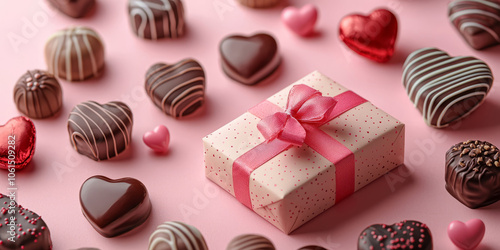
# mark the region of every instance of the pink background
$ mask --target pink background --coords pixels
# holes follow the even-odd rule
[[[55,249],[69,249],[87,246],[105,249],[146,249],[150,235],[157,225],[168,220],[184,221],[199,228],[211,249],[224,249],[232,238],[241,233],[260,233],[270,238],[278,249],[295,249],[308,244],[321,245],[329,249],[355,249],[358,235],[366,226],[375,223],[392,223],[405,219],[416,219],[428,224],[433,234],[435,249],[455,249],[446,234],[446,228],[452,220],[482,219],[486,224],[486,235],[479,249],[500,249],[500,243],[497,235],[500,231],[500,202],[484,208],[472,210],[455,200],[444,188],[444,153],[452,144],[468,139],[482,139],[500,145],[500,136],[498,132],[500,101],[498,87],[494,86],[485,103],[467,119],[451,128],[439,130],[428,127],[407,97],[401,82],[401,67],[407,55],[417,49],[433,45],[454,55],[473,55],[486,61],[496,74],[500,64],[500,46],[477,52],[466,45],[447,19],[447,0],[392,0],[308,1],[288,0],[291,5],[316,4],[320,9],[320,18],[317,26],[318,34],[310,38],[301,38],[290,32],[280,21],[281,7],[269,10],[254,10],[239,6],[231,0],[185,0],[188,27],[186,36],[179,40],[144,41],[132,35],[127,17],[126,1],[101,0],[95,13],[88,18],[75,20],[46,8],[44,1],[38,1],[11,1],[4,3],[0,26],[0,74],[2,78],[0,97],[0,124],[19,114],[12,100],[13,85],[26,69],[46,69],[43,55],[44,43],[53,32],[74,25],[91,26],[103,36],[106,48],[106,72],[100,79],[78,83],[62,82],[64,107],[59,117],[45,120],[35,120],[37,131],[37,150],[31,166],[17,175],[18,202],[42,215],[50,229]],[[318,70],[364,97],[406,124],[406,165],[381,178],[313,220],[290,235],[286,235],[243,206],[204,177],[203,155],[201,138],[240,115],[247,109],[314,70]],[[153,206],[152,216],[144,225],[128,234],[110,239],[100,236],[90,225],[81,213],[78,197],[79,188],[85,179],[96,174],[117,178],[130,176],[141,180],[148,188]],[[117,159],[104,162],[95,162],[77,153],[71,148],[66,128],[66,119],[73,106],[88,99],[103,102],[118,100],[126,102],[134,111],[133,145]],[[146,69],[157,61],[174,62],[192,56],[204,66],[207,77],[207,108],[196,117],[179,121],[162,114],[145,95],[143,83]],[[223,74],[219,65],[218,44],[223,37],[231,33],[251,34],[257,31],[265,31],[273,34],[278,40],[283,59],[282,72],[273,82],[252,86],[235,83]],[[337,24],[344,15],[355,12],[367,13],[379,6],[394,10],[399,19],[400,31],[394,58],[386,64],[378,64],[360,57],[347,49],[338,39]],[[172,137],[170,152],[165,156],[156,156],[142,142],[142,135],[160,123],[170,128]],[[7,38],[13,34],[23,37],[23,25],[34,20],[38,26],[24,35],[24,43],[14,47]],[[7,192],[7,171],[0,180],[0,192]]]

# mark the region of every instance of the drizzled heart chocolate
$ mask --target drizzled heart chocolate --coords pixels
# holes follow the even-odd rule
[[[205,96],[205,74],[203,68],[198,62],[192,59],[185,59],[177,63],[173,64],[157,63],[150,67],[146,74],[145,87],[147,93],[156,106],[162,110],[166,114],[175,118],[180,118],[191,114],[204,104]]]
[[[24,169],[31,161],[35,152],[36,130],[32,121],[25,117],[22,116],[13,118],[4,125],[0,127],[0,169],[7,169],[11,166],[18,170]]]
[[[70,137],[70,141],[73,147],[80,153],[96,161],[105,160],[115,157],[119,154],[127,149],[131,142],[131,138],[133,119],[131,109],[125,103],[119,102],[110,102],[103,105],[93,101],[88,101],[75,106],[70,113],[68,120],[68,130]]]
[[[106,237],[114,237],[127,232],[137,227],[145,222],[149,216],[152,208],[148,192],[143,183],[133,178],[125,178],[114,180],[104,176],[93,176],[86,180],[81,187],[80,192],[80,202],[83,214],[97,232]]]
[[[398,24],[396,16],[391,11],[384,9],[379,9],[374,11],[369,16],[358,15],[360,14],[349,15],[343,18],[340,23],[339,32],[340,39],[351,49],[355,52],[371,60],[378,62],[386,62],[391,58],[393,54],[398,31]]]
[[[10,197],[0,193],[0,249],[5,250],[13,249],[14,250],[20,249],[25,250],[48,250],[52,249],[52,245],[50,232],[46,224],[38,214],[18,204],[12,199]]]
[[[500,43],[500,1],[496,0],[477,0],[471,1],[459,0],[450,1],[448,8],[449,19],[457,30],[471,47],[478,50],[486,48]]]
[[[181,0],[129,0],[128,5],[129,17],[133,32],[140,38],[156,40],[162,38],[176,38],[182,36],[184,33],[184,8]]]
[[[430,126],[440,128],[448,126],[449,124],[465,117],[477,108],[483,102],[491,87],[493,82],[493,76],[491,70],[486,63],[476,58],[467,56],[451,57],[445,52],[435,48],[423,48],[412,53],[408,56],[404,64],[403,69],[402,81],[405,88],[410,99],[414,105],[422,114],[426,123]]]
[[[500,200],[500,152],[498,148],[489,142],[476,140],[468,140],[454,145],[446,152],[445,180],[446,182],[446,190],[459,201],[468,207],[473,208],[477,208],[489,205]]]
[[[237,35],[234,35],[224,38],[220,44],[220,53],[222,60],[222,67],[227,76],[228,76],[234,80],[244,84],[251,85],[258,83],[271,75],[277,70],[281,62],[280,56],[278,52],[278,45],[275,39],[271,35],[260,33],[249,37]]]
[[[368,227],[361,232],[358,239],[358,250],[371,250],[394,249],[410,249],[433,250],[433,244],[430,230],[427,225],[418,221],[406,220],[401,222],[390,225],[382,224],[375,224]]]

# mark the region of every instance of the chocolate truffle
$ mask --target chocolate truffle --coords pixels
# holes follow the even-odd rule
[[[166,222],[157,227],[157,228],[150,237],[148,250],[188,250],[192,249],[203,250],[208,250],[207,245],[202,235],[199,230],[192,226],[185,224],[181,222]]]
[[[90,223],[96,231],[105,237],[114,237],[125,233],[137,227],[145,222],[148,218],[151,212],[152,207],[147,190],[143,183],[136,179],[127,177],[125,178],[114,180],[107,177],[98,175],[88,178],[81,187],[80,192],[80,202],[84,216]]]
[[[75,18],[79,18],[85,16],[95,5],[95,0],[48,0],[48,2],[60,11],[68,16]]]
[[[418,221],[406,220],[392,225],[380,224],[375,224],[368,227],[361,232],[358,239],[358,250],[406,249],[410,249],[433,250],[433,244],[430,230],[427,225]]]
[[[227,247],[227,250],[275,250],[275,248],[273,244],[270,240],[265,237],[259,235],[249,234],[244,234],[246,235],[241,235],[236,237],[232,240],[231,241]]]
[[[305,246],[297,250],[327,250],[327,249],[320,246],[312,245],[307,245],[309,246]]]
[[[186,59],[174,64],[170,64],[158,63],[150,67],[146,74],[145,87],[147,93],[156,106],[160,108],[167,115],[177,118],[183,117],[191,114],[203,105],[205,97],[205,75],[202,66],[196,61],[192,59]]]
[[[99,76],[102,72],[104,68],[104,45],[99,35],[92,29],[85,27],[75,27],[56,32],[47,42],[45,46],[45,59],[49,72],[57,77],[70,81],[80,81]]]
[[[500,200],[500,153],[497,147],[486,141],[468,140],[457,144],[451,147],[446,154],[446,168],[445,172],[446,190],[459,201],[468,207],[475,208],[486,206]]]
[[[281,58],[278,52],[278,45],[275,39],[271,35],[261,33],[248,37],[236,35],[225,37],[220,44],[220,53],[222,60],[222,67],[227,76],[228,76],[234,80],[249,85],[253,85],[263,80],[273,74],[278,68],[281,62]]]
[[[51,74],[47,72],[39,70],[31,70],[33,71],[28,71],[20,77],[14,88],[14,101],[19,111],[30,118],[38,119],[47,118],[52,116],[59,112],[62,106],[62,90],[56,78]]]
[[[183,5],[181,0],[129,0],[128,5],[129,16],[133,32],[139,37],[154,40],[162,38],[176,38],[181,37],[184,33],[184,12]]]
[[[282,1],[280,0],[237,0],[239,3],[245,6],[253,8],[266,8],[273,7],[280,3]]]
[[[486,63],[473,57],[459,56],[461,57],[450,57],[447,53],[435,48],[424,48],[411,53],[406,60],[402,77],[403,84],[411,101],[413,102],[415,107],[421,112],[427,124],[434,127],[440,128],[448,126],[449,124],[467,116],[478,107],[483,102],[491,87],[493,82],[493,76],[491,70]]]
[[[13,249],[14,250],[20,249],[27,250],[48,250],[52,249],[52,245],[50,232],[46,224],[40,216],[34,212],[16,203],[16,201],[10,197],[0,193],[0,249],[5,250]],[[13,241],[8,239],[14,237]]]
[[[462,36],[471,47],[478,50],[486,48],[500,43],[500,1],[496,0],[480,0],[470,1],[456,0],[449,3],[448,9],[449,19]]]
[[[129,107],[125,104],[121,102],[110,102],[103,105],[93,101],[88,101],[75,106],[70,113],[68,120],[68,130],[72,146],[80,153],[96,161],[111,159],[127,149],[130,144],[132,131],[133,119],[132,113]]]

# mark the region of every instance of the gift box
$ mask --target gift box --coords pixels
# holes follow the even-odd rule
[[[404,155],[404,124],[363,98],[318,72],[313,72],[250,109],[242,115],[214,132],[203,138],[206,176],[215,183],[235,197],[243,204],[287,234],[381,176],[403,163]]]

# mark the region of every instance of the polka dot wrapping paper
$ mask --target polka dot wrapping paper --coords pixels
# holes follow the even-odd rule
[[[306,143],[300,146],[292,146],[273,157],[250,173],[248,192],[252,210],[282,231],[288,234],[337,203],[339,199],[338,192],[346,182],[353,187],[351,191],[355,192],[396,167],[403,164],[404,154],[404,141],[405,125],[396,119],[367,101],[344,112],[319,127],[326,135],[334,139],[344,150],[348,149],[355,156],[348,167],[352,171],[344,171],[315,150]],[[249,111],[204,138],[203,137],[206,177],[235,197],[235,185],[233,175],[233,163],[245,153],[266,142],[257,125],[261,119]],[[266,100],[285,110],[290,89],[295,85],[304,84],[321,92],[323,96],[335,97],[350,91],[319,72],[313,72],[270,97]],[[340,149],[335,146],[329,147],[319,149],[334,154]],[[244,206],[236,205],[227,209],[245,209]]]

